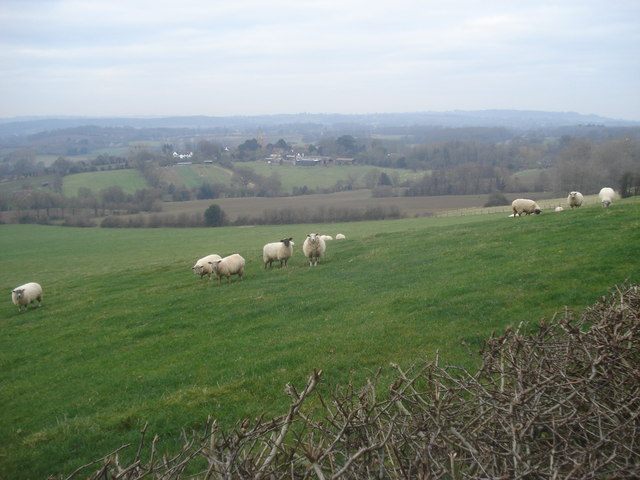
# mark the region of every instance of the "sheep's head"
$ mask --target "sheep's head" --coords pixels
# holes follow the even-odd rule
[[[319,236],[319,234],[317,233],[310,233],[312,234],[307,234],[307,236],[312,243],[318,242]]]
[[[192,269],[194,272],[194,274],[200,274],[202,273],[203,265],[199,265],[197,264],[193,266]]]
[[[535,214],[537,215],[541,213],[541,209],[540,208],[536,208],[534,211]]]
[[[22,298],[22,297],[24,293],[25,289],[16,289],[12,290],[12,292],[18,299]]]
[[[291,237],[283,239],[279,242],[282,242],[285,246],[290,247],[288,246],[293,245],[293,241],[292,243],[293,238]]]
[[[219,264],[222,260],[216,260],[214,261],[207,262],[211,265],[212,265],[212,269],[216,272]]]

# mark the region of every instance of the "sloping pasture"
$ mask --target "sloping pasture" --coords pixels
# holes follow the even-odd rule
[[[11,225],[0,225],[1,288],[7,293],[0,307],[3,334],[0,339],[0,400],[4,412],[0,420],[0,478],[45,478],[50,474],[61,475],[126,443],[137,444],[140,429],[148,422],[150,434],[159,434],[162,452],[176,451],[181,429],[197,428],[212,414],[224,427],[242,418],[283,413],[288,402],[282,388],[288,382],[300,386],[314,367],[326,371],[321,390],[327,393],[350,381],[358,384],[390,362],[406,365],[439,352],[444,362],[472,366],[475,359],[469,356],[491,332],[521,321],[534,322],[566,307],[577,310],[595,302],[610,286],[628,279],[640,282],[640,199],[627,199],[606,210],[598,206],[521,218],[506,218],[504,214],[322,225],[301,225],[237,228],[120,230]],[[189,271],[197,258],[209,253],[229,254],[237,251],[248,260],[244,281],[229,284],[201,281]],[[294,237],[296,251],[288,269],[262,269],[261,245],[286,236]],[[329,242],[327,254],[318,267],[310,268],[300,254],[306,232],[345,233],[347,240]],[[45,291],[44,306],[19,313],[10,300],[10,289],[28,281],[40,281]]]

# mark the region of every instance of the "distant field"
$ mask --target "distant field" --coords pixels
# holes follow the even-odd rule
[[[89,172],[65,176],[63,180],[63,195],[71,197],[76,196],[79,188],[84,187],[96,192],[103,189],[113,186],[120,186],[127,193],[131,194],[138,190],[148,188],[147,182],[138,170],[130,169],[124,170],[117,170],[97,172]]]
[[[328,188],[333,186],[340,180],[353,183],[356,188],[362,188],[366,186],[366,176],[373,170],[380,172],[384,172],[392,178],[400,182],[410,179],[422,178],[425,172],[416,173],[410,170],[377,167],[369,165],[341,166],[334,165],[309,167],[295,166],[288,164],[281,165],[271,164],[262,161],[245,164],[261,175],[269,176],[275,173],[279,176],[286,192],[291,193],[293,186],[301,187],[305,185],[310,188]]]
[[[220,183],[226,185],[231,185],[231,180],[232,172],[217,165],[211,164],[193,164],[191,165],[178,165],[162,167],[162,173],[164,180],[168,183],[172,183],[175,185],[185,185],[189,187],[196,187],[205,183]]]
[[[289,401],[282,391],[286,382],[301,387],[314,367],[326,372],[318,391],[327,399],[339,386],[352,382],[357,388],[382,367],[381,390],[390,377],[389,361],[405,366],[440,353],[441,362],[472,367],[478,360],[467,351],[477,352],[486,336],[522,321],[536,322],[564,309],[580,310],[600,299],[609,287],[627,280],[640,283],[637,254],[640,250],[640,197],[617,201],[608,211],[593,203],[578,210],[512,219],[501,214],[330,224],[184,229],[117,229],[54,227],[31,225],[0,225],[1,290],[7,293],[0,305],[0,406],[0,479],[22,480],[66,476],[76,468],[127,443],[135,446],[119,453],[125,461],[134,455],[141,429],[148,423],[148,440],[159,435],[159,455],[178,453],[181,433],[199,429],[211,414],[223,428],[265,412],[268,417],[285,413]],[[248,260],[244,281],[221,285],[196,278],[189,269],[198,257],[215,252],[225,255],[237,251]],[[262,244],[292,235],[296,244],[289,268],[264,270],[261,258]],[[310,268],[300,252],[306,232],[345,233],[347,241],[332,240],[319,266]],[[39,281],[45,289],[44,305],[20,314],[10,300],[10,289],[28,281]]]
[[[257,216],[266,210],[316,208],[321,205],[325,207],[346,207],[358,209],[375,206],[397,206],[407,217],[442,215],[452,215],[505,212],[510,212],[511,206],[483,208],[489,195],[459,195],[420,197],[397,197],[373,198],[370,190],[361,189],[335,193],[286,197],[263,198],[254,197],[213,199],[182,202],[168,202],[163,204],[163,212],[172,213],[202,213],[212,204],[218,204],[232,221],[239,216]],[[552,198],[552,194],[543,192],[529,193],[523,194],[514,193],[505,195],[510,200],[523,196],[537,199],[540,206],[548,211],[559,205],[566,205],[566,198]],[[586,196],[585,201],[587,205],[597,203],[597,196]]]
[[[28,177],[10,181],[0,181],[0,192],[9,193],[25,189],[37,191],[51,191],[51,186],[54,179],[54,174],[35,177]]]
[[[353,185],[357,188],[363,188],[366,184],[366,176],[373,170],[387,173],[390,177],[398,182],[422,177],[424,172],[417,173],[404,169],[381,168],[367,165],[355,166],[304,167],[300,166],[269,164],[263,161],[257,162],[241,162],[234,164],[238,167],[252,169],[257,173],[266,177],[276,174],[279,178],[286,193],[292,193],[293,187],[301,187],[306,186],[311,189],[333,187],[339,181]],[[204,182],[229,184],[233,172],[211,164],[194,164],[190,165],[163,167],[163,176],[168,183],[182,184],[192,187],[200,185]]]

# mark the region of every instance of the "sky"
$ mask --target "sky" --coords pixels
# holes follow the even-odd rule
[[[147,116],[199,115],[217,116],[301,113],[336,113],[351,114],[501,109],[573,112],[640,121],[640,0],[506,0],[223,0],[0,0],[0,117],[33,116]]]

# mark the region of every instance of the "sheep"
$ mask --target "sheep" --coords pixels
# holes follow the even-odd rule
[[[217,254],[211,254],[199,259],[192,268],[194,274],[199,275],[201,280],[206,274],[211,281],[211,276],[213,272],[210,262],[223,258]]]
[[[565,209],[561,206],[556,206],[554,210],[556,212],[561,212]]]
[[[303,252],[305,256],[309,259],[309,266],[317,266],[319,259],[324,255],[326,248],[326,243],[318,233],[312,233],[308,234],[303,244]]]
[[[537,214],[541,214],[541,209],[535,201],[528,199],[517,199],[512,202],[512,208],[514,216],[521,216],[524,214],[529,215],[533,213]]]
[[[333,240],[333,237],[329,235],[322,235],[320,236],[326,243],[326,241],[330,241]]]
[[[578,208],[583,205],[584,198],[582,194],[577,191],[573,191],[568,194],[567,200],[568,204],[571,209]]]
[[[335,238],[338,239],[346,239],[346,236],[344,234],[338,233],[340,234],[337,234]]]
[[[288,259],[292,257],[294,244],[292,236],[276,242],[265,244],[263,248],[263,254],[264,268],[271,267],[273,261],[279,261],[281,267],[287,267]]]
[[[21,312],[23,305],[26,312],[28,305],[37,300],[38,302],[38,306],[41,306],[43,297],[43,292],[40,284],[34,282],[30,282],[13,289],[12,292],[12,300]]]
[[[239,280],[242,280],[245,266],[245,260],[240,254],[232,254],[221,259],[208,262],[212,265],[213,273],[217,276],[219,285],[221,283],[221,279],[223,276],[227,278],[229,284],[231,275],[238,275]]]
[[[615,192],[612,188],[608,187],[605,187],[600,190],[599,195],[600,200],[603,208],[608,208],[611,204],[612,203],[615,196]]]

